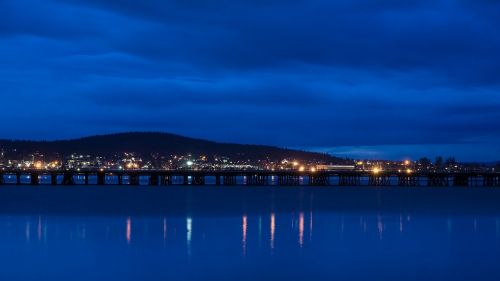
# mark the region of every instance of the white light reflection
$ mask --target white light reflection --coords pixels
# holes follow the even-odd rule
[[[382,218],[379,214],[377,217],[377,226],[379,237],[379,239],[383,239],[383,234],[384,228]]]
[[[187,248],[187,252],[188,256],[191,256],[191,250],[192,232],[192,219],[191,217],[187,217],[186,220],[186,231]]]

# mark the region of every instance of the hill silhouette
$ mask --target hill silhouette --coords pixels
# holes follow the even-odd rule
[[[345,160],[326,154],[302,151],[262,145],[248,145],[228,143],[222,143],[186,137],[168,133],[144,132],[132,132],[93,136],[68,140],[46,141],[6,140],[0,140],[0,146],[6,157],[25,157],[34,153],[44,154],[48,158],[58,158],[67,156],[74,153],[86,155],[110,157],[127,152],[134,152],[146,159],[153,155],[160,155],[165,156],[190,154],[194,156],[204,155],[211,156],[225,156],[235,160],[259,160],[268,159],[274,161],[279,161],[286,158],[308,161],[317,161],[327,163],[338,163]]]

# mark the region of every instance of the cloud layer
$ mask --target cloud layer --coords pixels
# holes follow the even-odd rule
[[[0,116],[5,122],[0,137],[33,138],[63,138],[99,133],[133,130],[161,130],[218,140],[300,147],[368,146],[373,147],[456,144],[460,147],[469,147],[467,159],[477,147],[494,151],[492,158],[498,157],[500,134],[500,34],[500,2],[459,0],[422,1],[368,0],[340,1],[309,0],[227,1],[41,0],[0,0],[0,94],[3,99]]]

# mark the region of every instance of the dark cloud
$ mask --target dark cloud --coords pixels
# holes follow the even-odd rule
[[[0,113],[1,119],[16,117],[16,122],[4,125],[1,137],[53,138],[129,130],[161,130],[224,141],[252,142],[301,147],[330,147],[336,145],[464,144],[500,138],[498,122],[500,105],[500,35],[500,5],[498,1],[362,0],[347,1],[303,0],[240,1],[218,0],[214,1],[50,0],[0,0],[0,94],[4,99],[4,109]],[[35,129],[21,130],[33,121],[58,124],[71,123],[62,130]]]
[[[180,60],[197,63],[199,67],[241,69],[270,67],[298,62],[314,64],[362,68],[374,68],[407,70],[412,69],[430,69],[451,80],[448,84],[462,81],[499,83],[496,79],[498,72],[497,61],[490,60],[500,46],[497,34],[498,18],[491,10],[500,11],[499,6],[492,3],[481,2],[474,5],[468,1],[459,2],[441,1],[351,1],[342,3],[338,1],[273,1],[262,3],[251,1],[125,1],[96,1],[75,1],[80,4],[99,8],[133,18],[138,18],[158,23],[151,27],[127,34],[127,38],[136,37],[144,40],[125,40],[118,38],[112,42],[116,48],[152,59]],[[475,72],[460,66],[473,64],[475,69],[480,69],[483,75],[479,76]]]

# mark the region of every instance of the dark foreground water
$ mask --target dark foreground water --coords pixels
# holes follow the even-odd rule
[[[179,188],[164,190],[109,188],[97,189],[81,188],[0,188],[0,280],[500,280],[500,190],[442,189],[431,190],[359,189],[340,190],[307,188],[276,189],[262,188],[207,189]]]

